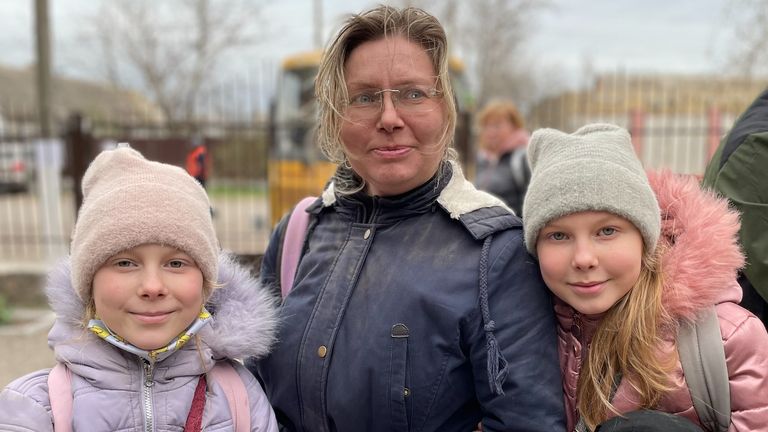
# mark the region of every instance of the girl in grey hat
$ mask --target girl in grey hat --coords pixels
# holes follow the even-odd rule
[[[559,350],[569,430],[591,430],[608,419],[641,409],[656,410],[683,417],[708,430],[750,431],[765,430],[768,419],[768,336],[761,322],[737,304],[742,297],[735,273],[745,262],[737,244],[738,215],[728,207],[726,202],[699,188],[695,178],[666,172],[646,174],[634,152],[629,132],[612,124],[593,124],[569,134],[548,128],[533,133],[528,154],[533,176],[524,203],[523,217],[526,247],[538,259],[544,281],[556,297],[555,309],[558,320]],[[714,338],[718,347],[721,338],[724,354],[723,381],[729,395],[714,395],[730,401],[730,412],[718,413],[714,423],[700,417],[698,403],[689,391],[695,374],[681,366],[677,336],[679,327],[695,322],[707,310],[713,311],[713,329],[719,327],[721,335]],[[631,430],[680,430],[666,423],[658,429],[635,429]],[[656,420],[668,423],[668,417],[660,416]]]
[[[256,379],[234,359],[267,354],[274,340],[276,315],[271,295],[244,269],[220,251],[209,210],[209,199],[200,184],[179,167],[149,161],[130,147],[125,146],[100,153],[87,170],[82,185],[84,198],[73,234],[70,257],[51,273],[46,291],[57,318],[48,339],[59,365],[18,378],[0,393],[0,430],[58,431],[200,430],[278,431],[274,413]]]

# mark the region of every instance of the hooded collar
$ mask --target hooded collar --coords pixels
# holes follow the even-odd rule
[[[661,265],[664,278],[662,301],[673,319],[693,321],[701,309],[724,302],[740,303],[742,293],[737,281],[737,271],[744,266],[744,257],[738,244],[739,216],[736,211],[729,208],[727,200],[717,197],[713,192],[702,189],[697,179],[689,175],[675,174],[669,171],[648,172],[649,181],[659,203],[662,218],[660,246],[664,248]]]
[[[157,367],[164,370],[163,376],[198,375],[210,369],[216,359],[241,359],[249,356],[262,357],[268,353],[274,343],[277,319],[276,306],[277,299],[254,278],[250,274],[248,269],[236,263],[234,256],[223,253],[219,255],[219,271],[218,282],[221,286],[215,289],[205,306],[212,316],[209,322],[197,331],[202,344],[188,343],[171,355],[157,363]],[[125,370],[137,366],[141,357],[135,354],[111,345],[86,329],[84,320],[85,306],[75,293],[71,284],[69,259],[65,259],[56,266],[50,274],[46,288],[49,303],[57,317],[48,337],[49,346],[53,349],[57,360],[66,363],[76,374],[101,382],[105,376],[110,376],[110,386],[130,386],[130,376]]]

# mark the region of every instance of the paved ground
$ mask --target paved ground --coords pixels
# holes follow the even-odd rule
[[[2,347],[2,355],[0,355],[0,387],[4,387],[14,379],[21,376],[39,369],[50,367],[55,363],[52,352],[47,345],[47,334],[54,320],[54,314],[48,309],[22,309],[14,311],[15,316],[24,323],[0,327],[0,347]]]

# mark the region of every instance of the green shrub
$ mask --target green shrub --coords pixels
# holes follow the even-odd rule
[[[11,315],[9,306],[7,304],[6,300],[4,296],[0,295],[0,325],[10,322]]]

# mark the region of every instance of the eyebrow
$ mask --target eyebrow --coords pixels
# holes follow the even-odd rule
[[[368,81],[358,80],[360,81],[348,81],[346,84],[348,89],[353,89],[357,90],[362,89],[374,89],[379,90],[385,88],[396,88],[416,85],[421,86],[434,86],[435,84],[434,80],[423,80],[416,78],[409,78],[402,81],[395,80],[394,83],[387,87],[383,87],[373,84]]]

